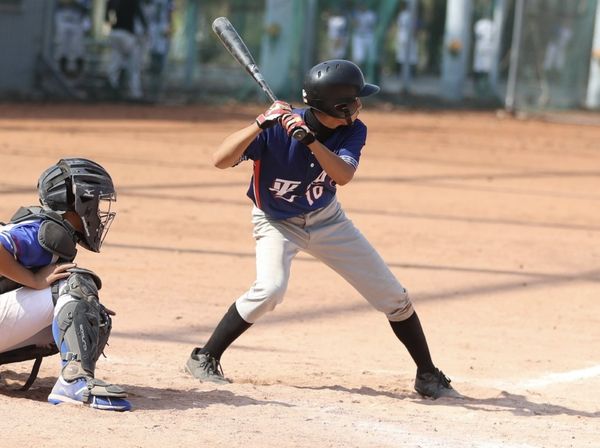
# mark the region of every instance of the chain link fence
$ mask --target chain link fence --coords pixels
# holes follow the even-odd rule
[[[521,20],[515,25],[521,27],[514,32],[519,45],[514,47],[514,78],[510,81],[513,85],[510,97],[510,105],[514,110],[531,112],[547,110],[577,108],[584,106],[588,85],[597,0],[527,0],[522,3]]]

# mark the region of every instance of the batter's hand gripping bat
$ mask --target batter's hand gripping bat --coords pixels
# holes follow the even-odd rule
[[[226,17],[220,17],[215,19],[212,25],[212,29],[225,47],[236,60],[241,64],[272,102],[277,101],[277,98],[262,75],[258,67],[246,45],[233,26]],[[292,136],[297,140],[301,140],[306,136],[306,132],[302,129],[298,129],[293,132]]]

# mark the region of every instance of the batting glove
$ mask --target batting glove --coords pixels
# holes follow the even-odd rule
[[[302,143],[306,145],[313,143],[316,139],[314,134],[307,125],[300,115],[293,113],[282,116],[281,120],[281,124],[284,129],[289,136],[295,138]],[[301,138],[298,137],[300,134]]]
[[[283,101],[275,101],[265,112],[261,114],[256,118],[256,122],[258,126],[262,129],[266,129],[274,126],[283,115],[291,113],[292,110],[291,105]]]

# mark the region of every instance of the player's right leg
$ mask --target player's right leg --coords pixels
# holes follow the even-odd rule
[[[232,343],[263,315],[272,310],[282,301],[287,287],[290,274],[290,266],[293,258],[298,252],[298,244],[302,244],[300,240],[283,234],[281,230],[274,227],[266,218],[260,210],[256,209],[253,214],[254,234],[256,241],[256,261],[257,277],[251,288],[233,303],[221,320],[204,346],[194,348],[185,365],[185,370],[199,380],[220,383],[230,382],[224,377],[220,364],[220,360],[223,353]]]
[[[52,321],[53,305],[51,292],[50,288],[39,290],[22,287],[0,295],[0,353],[30,345],[46,345],[53,340],[47,330]]]
[[[408,293],[396,278],[383,259],[360,232],[345,215],[341,209],[335,209],[332,205],[331,210],[324,209],[321,223],[315,221],[311,235],[310,246],[307,251],[333,269],[352,285],[374,308],[385,314],[394,333],[406,348],[417,366],[415,389],[421,395],[434,398],[460,396],[450,385],[450,381],[433,363],[426,338],[419,319],[414,309]],[[334,241],[328,236],[335,232],[336,236]]]

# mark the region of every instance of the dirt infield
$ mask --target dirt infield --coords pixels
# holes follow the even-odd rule
[[[151,447],[494,447],[531,448],[600,447],[600,133],[599,128],[499,118],[493,113],[443,112],[365,112],[362,116],[370,131],[356,179],[338,192],[347,213],[373,243],[410,292],[426,332],[435,361],[467,399],[422,400],[412,391],[415,367],[385,321],[343,280],[308,256],[297,257],[285,302],[241,337],[222,358],[224,371],[235,383],[223,386],[199,384],[181,369],[193,346],[202,344],[228,307],[255,279],[249,201],[245,196],[251,164],[221,172],[210,165],[210,153],[226,134],[249,122],[260,109],[248,106],[240,110],[156,107],[0,105],[0,219],[7,219],[18,206],[36,202],[34,185],[40,172],[63,156],[84,156],[98,161],[112,173],[118,189],[118,214],[101,255],[80,251],[78,265],[92,268],[103,277],[102,302],[118,312],[106,358],[99,361],[98,376],[128,388],[135,411],[126,414],[106,413],[82,407],[50,406],[45,400],[56,378],[58,359],[45,359],[35,385],[28,394],[13,390],[28,377],[31,362],[0,367],[0,446]]]

